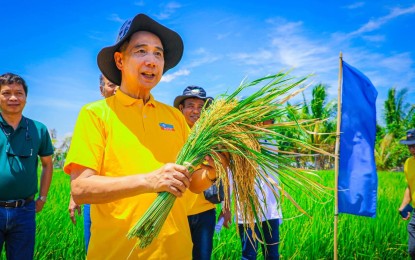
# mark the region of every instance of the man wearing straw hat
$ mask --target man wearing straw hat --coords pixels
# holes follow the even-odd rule
[[[242,259],[251,260],[257,259],[258,243],[258,239],[254,239],[253,233],[255,232],[257,238],[263,239],[260,244],[264,258],[264,259],[271,260],[280,259],[279,249],[280,237],[279,227],[282,222],[282,212],[279,200],[279,192],[273,190],[270,186],[270,184],[276,187],[279,185],[277,179],[271,173],[268,178],[269,183],[261,179],[256,185],[255,190],[258,197],[262,214],[260,223],[256,221],[254,230],[250,229],[245,229],[240,210],[238,213],[238,228],[240,237],[242,253]],[[275,140],[271,139],[264,139],[260,140],[263,149],[275,152]],[[263,121],[264,126],[275,124],[275,120],[272,119]],[[264,171],[264,169],[260,169],[260,171]]]
[[[211,259],[211,257],[213,246],[213,238],[216,220],[216,206],[210,201],[206,199],[204,193],[195,195],[195,200],[189,212],[188,218],[193,245],[193,259],[203,260],[204,259]],[[198,119],[199,119],[206,102],[211,102],[213,98],[207,96],[206,92],[202,87],[196,86],[189,86],[184,89],[182,94],[176,97],[173,103],[174,107],[178,108],[183,114],[189,127],[192,128]],[[231,216],[229,209],[223,208],[223,209],[220,215],[224,217],[224,224],[226,228],[230,224]],[[214,201],[214,203],[219,203],[219,201]],[[217,200],[217,195],[215,199]]]
[[[107,98],[115,94],[117,89],[118,89],[118,86],[107,79],[104,75],[100,74],[99,79],[99,86],[102,97]]]
[[[415,218],[413,213],[411,217],[411,213],[413,212],[411,204],[415,199],[415,129],[411,129],[407,131],[406,140],[401,140],[400,143],[408,146],[409,151],[412,156],[407,159],[404,166],[404,170],[407,183],[407,187],[404,194],[403,200],[399,209],[401,215],[404,220],[411,218],[410,223],[409,221],[407,229],[409,237],[408,242],[408,251],[411,259],[415,259]]]
[[[116,44],[102,49],[98,55],[98,65],[104,76],[119,86],[116,94],[108,98],[85,105],[80,111],[75,128],[70,149],[64,167],[65,172],[71,174],[71,190],[74,201],[78,204],[91,203],[91,236],[87,258],[95,259],[192,259],[192,243],[187,218],[189,204],[187,188],[195,192],[200,192],[208,188],[217,176],[214,167],[204,166],[192,175],[192,180],[186,167],[172,163],[185,142],[190,130],[183,116],[177,109],[156,101],[150,92],[158,83],[165,72],[178,64],[183,54],[183,43],[181,37],[175,32],[143,14],[139,14],[124,23],[119,32]],[[125,236],[157,197],[157,192],[167,191],[178,197],[159,234],[147,248],[136,248],[136,239],[128,240]],[[206,159],[213,165],[212,158]]]

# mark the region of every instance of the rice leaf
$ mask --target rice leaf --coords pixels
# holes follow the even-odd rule
[[[256,185],[263,193],[263,187],[254,184],[260,180],[265,181],[266,185],[272,189],[276,197],[280,197],[278,190],[304,214],[307,214],[290,195],[287,190],[299,190],[310,195],[318,201],[326,188],[310,178],[314,173],[293,167],[293,160],[290,156],[293,152],[280,152],[277,145],[272,149],[265,148],[262,140],[277,140],[276,144],[289,143],[292,146],[322,154],[332,155],[304,141],[309,133],[304,128],[316,122],[309,120],[297,120],[291,106],[287,109],[286,102],[304,90],[307,77],[299,78],[290,77],[288,73],[281,72],[274,75],[270,75],[250,82],[243,82],[233,93],[221,95],[215,99],[203,113],[192,129],[187,140],[176,159],[177,164],[185,165],[191,172],[202,163],[206,155],[210,155],[214,162],[218,179],[222,181],[225,191],[225,204],[232,206],[234,212],[239,214],[243,220],[245,229],[254,229],[255,222],[260,222],[265,212],[261,207],[255,190]],[[142,217],[128,233],[127,238],[138,238],[137,245],[141,248],[147,247],[158,234],[175,201],[175,196],[167,192],[162,192]],[[219,152],[227,152],[230,156],[229,170],[222,167]],[[275,119],[276,123],[265,127],[262,122],[270,119]],[[296,139],[285,135],[287,129],[295,134]],[[243,98],[239,98],[248,90],[256,90]],[[228,195],[228,189],[232,189],[232,200]],[[270,177],[276,179],[278,183],[270,181]],[[281,189],[280,184],[285,185],[285,190]],[[253,231],[253,239],[258,239]],[[261,229],[261,238],[264,235]]]

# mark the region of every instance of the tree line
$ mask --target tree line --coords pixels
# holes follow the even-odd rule
[[[380,120],[377,118],[375,150],[374,152],[377,168],[379,170],[396,170],[401,171],[406,158],[410,156],[409,151],[398,142],[406,136],[406,131],[415,127],[415,105],[407,101],[408,89],[397,90],[393,87],[388,90],[387,98],[384,102],[382,109],[378,109],[377,112],[380,116]],[[301,108],[295,110],[291,116],[296,118],[296,120],[309,120],[313,123],[305,130],[310,133],[307,142],[323,149],[333,154],[335,153],[335,149],[337,125],[337,100],[328,100],[327,90],[327,86],[323,84],[317,84],[312,89],[311,101],[308,101],[304,95],[302,104],[296,104]],[[312,163],[312,168],[319,169],[330,169],[334,167],[334,157],[320,156],[309,152],[311,156],[296,157],[297,166],[307,167],[307,164]],[[308,152],[298,150],[292,149],[296,152]],[[283,144],[280,146],[286,148],[287,146]]]

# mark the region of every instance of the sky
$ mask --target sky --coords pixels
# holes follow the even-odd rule
[[[309,81],[313,85],[321,83],[326,84],[330,100],[337,99],[339,56],[341,51],[345,61],[362,72],[372,81],[378,92],[377,105],[378,123],[382,124],[383,104],[390,88],[409,89],[406,101],[414,104],[415,96],[414,82],[415,78],[415,1],[327,1],[308,1],[304,0],[292,1],[268,0],[244,1],[216,0],[204,1],[148,1],[143,0],[93,1],[89,0],[55,1],[10,1],[0,0],[2,12],[0,19],[1,32],[0,49],[0,74],[10,72],[23,76],[29,87],[27,103],[23,115],[42,122],[50,129],[55,129],[59,140],[71,134],[80,108],[86,104],[102,98],[99,91],[99,71],[96,61],[97,54],[103,48],[114,44],[119,29],[124,21],[140,13],[144,13],[180,34],[184,42],[184,53],[181,62],[174,68],[165,73],[161,81],[151,92],[157,100],[172,105],[174,98],[181,93],[186,86],[195,85],[202,86],[210,97],[234,90],[243,80],[251,81],[264,76],[282,71],[290,71],[291,75],[300,77],[313,74]],[[306,99],[311,100],[311,88],[306,92]]]

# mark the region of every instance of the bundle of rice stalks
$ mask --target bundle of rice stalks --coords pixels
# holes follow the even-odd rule
[[[288,73],[279,73],[247,83],[242,83],[233,93],[217,97],[203,113],[192,129],[188,138],[175,163],[185,165],[191,173],[194,168],[202,163],[206,155],[210,155],[214,162],[218,179],[222,182],[225,189],[225,204],[233,203],[233,211],[238,212],[247,227],[254,228],[255,221],[260,222],[263,213],[255,191],[255,187],[261,180],[274,191],[275,196],[279,198],[278,189],[302,211],[301,207],[287,193],[287,188],[300,190],[318,197],[323,188],[317,183],[308,178],[312,173],[292,167],[292,158],[285,153],[277,152],[278,147],[269,148],[263,145],[266,140],[276,140],[280,142],[267,142],[268,144],[287,143],[304,149],[327,154],[302,140],[308,139],[299,137],[307,135],[303,127],[313,122],[308,121],[286,121],[287,115],[293,112],[284,105],[288,100],[306,88],[298,88],[303,85],[307,77],[299,79],[288,77]],[[138,237],[138,246],[143,249],[152,242],[153,238],[157,236],[175,201],[175,196],[168,192],[164,192],[159,194],[155,201],[127,235],[128,239]],[[230,157],[229,171],[223,168],[219,154],[222,152],[228,153]],[[257,90],[243,99],[239,98],[247,88],[256,88]],[[287,128],[296,133],[296,138],[290,138],[280,133],[285,133]],[[277,121],[272,125],[264,126],[262,122],[272,119]],[[229,187],[232,187],[232,200],[227,196]],[[281,191],[280,184],[284,184],[285,189]]]

